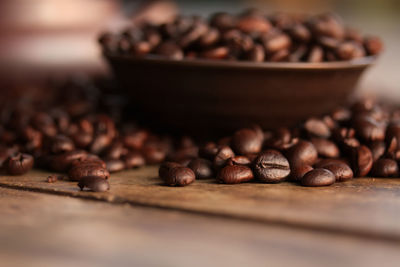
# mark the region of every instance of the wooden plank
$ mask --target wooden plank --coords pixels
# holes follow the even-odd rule
[[[62,196],[57,196],[0,188],[0,257],[2,266],[172,266],[330,266],[377,266],[383,262],[386,266],[397,266],[400,259],[399,245],[380,241],[302,230],[220,218],[212,218],[204,216],[178,212],[139,208],[128,205],[111,205],[107,203],[90,201]]]
[[[242,219],[325,231],[338,232],[400,242],[400,179],[374,179],[368,178],[358,179],[324,188],[307,188],[288,183],[276,184],[265,184],[251,183],[236,185],[222,185],[210,180],[198,181],[188,187],[180,188],[163,186],[157,176],[157,167],[146,167],[138,170],[127,171],[112,175],[110,182],[112,191],[104,193],[80,192],[75,183],[64,181],[51,184],[45,182],[48,173],[40,171],[33,171],[26,175],[18,177],[6,176],[0,178],[0,186],[40,191],[101,200],[118,203],[129,203],[136,205],[148,206]]]

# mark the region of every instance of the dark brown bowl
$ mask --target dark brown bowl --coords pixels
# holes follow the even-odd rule
[[[322,114],[345,102],[354,89],[363,71],[375,62],[375,57],[367,57],[353,61],[339,62],[309,63],[261,63],[230,61],[188,60],[175,61],[156,57],[137,58],[129,56],[105,55],[123,89],[123,94],[132,98],[130,103],[133,109],[141,113],[141,117],[154,124],[170,131],[175,130],[209,136],[224,133],[256,122],[265,128],[281,126],[290,126],[309,116]]]

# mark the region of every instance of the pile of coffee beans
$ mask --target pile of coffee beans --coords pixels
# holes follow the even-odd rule
[[[207,20],[198,16],[179,16],[169,23],[158,25],[145,24],[132,26],[119,34],[105,33],[100,36],[99,41],[105,54],[115,54],[141,56],[150,55],[157,55],[176,60],[198,58],[216,60],[241,60],[257,62],[311,62],[334,61],[345,61],[378,54],[383,50],[383,44],[379,38],[371,36],[364,37],[357,30],[346,27],[338,16],[330,13],[311,16],[279,13],[268,16],[257,10],[247,10],[238,15],[234,15],[222,12],[214,14]]]
[[[386,105],[379,104],[373,99],[363,99],[347,107],[338,107],[329,114],[321,117],[311,117],[296,127],[292,128],[281,128],[270,131],[264,131],[258,126],[240,129],[231,136],[223,138],[216,142],[209,142],[199,147],[194,144],[187,142],[186,146],[169,156],[169,161],[162,164],[159,170],[159,176],[167,185],[176,186],[185,186],[199,179],[216,178],[219,182],[227,184],[234,184],[252,181],[257,181],[263,183],[277,183],[288,180],[306,186],[327,186],[337,182],[342,182],[357,177],[371,176],[376,177],[395,177],[399,176],[400,150],[400,109]]]
[[[30,87],[21,91],[23,94],[0,100],[0,168],[11,175],[21,175],[36,167],[59,173],[67,173],[70,181],[78,181],[81,188],[88,188],[94,191],[103,191],[109,188],[107,180],[113,172],[139,167],[149,164],[157,164],[163,162],[175,147],[179,147],[179,140],[174,143],[171,137],[157,135],[125,118],[120,118],[124,104],[122,100],[106,94],[102,94],[98,87],[91,81],[83,79],[74,79],[65,83],[51,87],[45,93],[41,92],[37,95],[31,95]],[[58,180],[58,175],[50,175],[46,181],[52,184]],[[53,94],[50,98],[43,99],[43,96]],[[103,103],[110,100],[114,100],[109,103]],[[187,141],[183,138],[183,144]]]

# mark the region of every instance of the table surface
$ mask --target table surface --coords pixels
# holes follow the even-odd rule
[[[157,167],[153,166],[113,174],[110,179],[111,191],[103,193],[80,191],[75,182],[60,180],[55,183],[46,183],[47,172],[35,170],[23,176],[0,176],[0,257],[5,266],[110,266],[289,266],[376,266],[382,262],[387,266],[397,266],[400,259],[400,179],[357,178],[350,181],[323,188],[308,188],[289,183],[275,184],[248,183],[237,185],[222,185],[210,180],[199,181],[187,187],[168,187],[163,185],[157,177]]]

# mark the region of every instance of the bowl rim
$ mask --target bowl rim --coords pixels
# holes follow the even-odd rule
[[[156,55],[137,56],[129,55],[122,55],[111,53],[103,53],[103,56],[109,60],[126,61],[131,62],[152,64],[165,65],[185,66],[190,67],[209,67],[232,68],[244,68],[267,69],[289,69],[293,70],[300,69],[298,70],[305,69],[315,70],[326,69],[349,69],[366,67],[374,64],[379,56],[368,56],[352,60],[346,61],[318,62],[319,63],[297,62],[261,62],[239,61],[218,60],[200,59],[189,59],[175,60]]]

